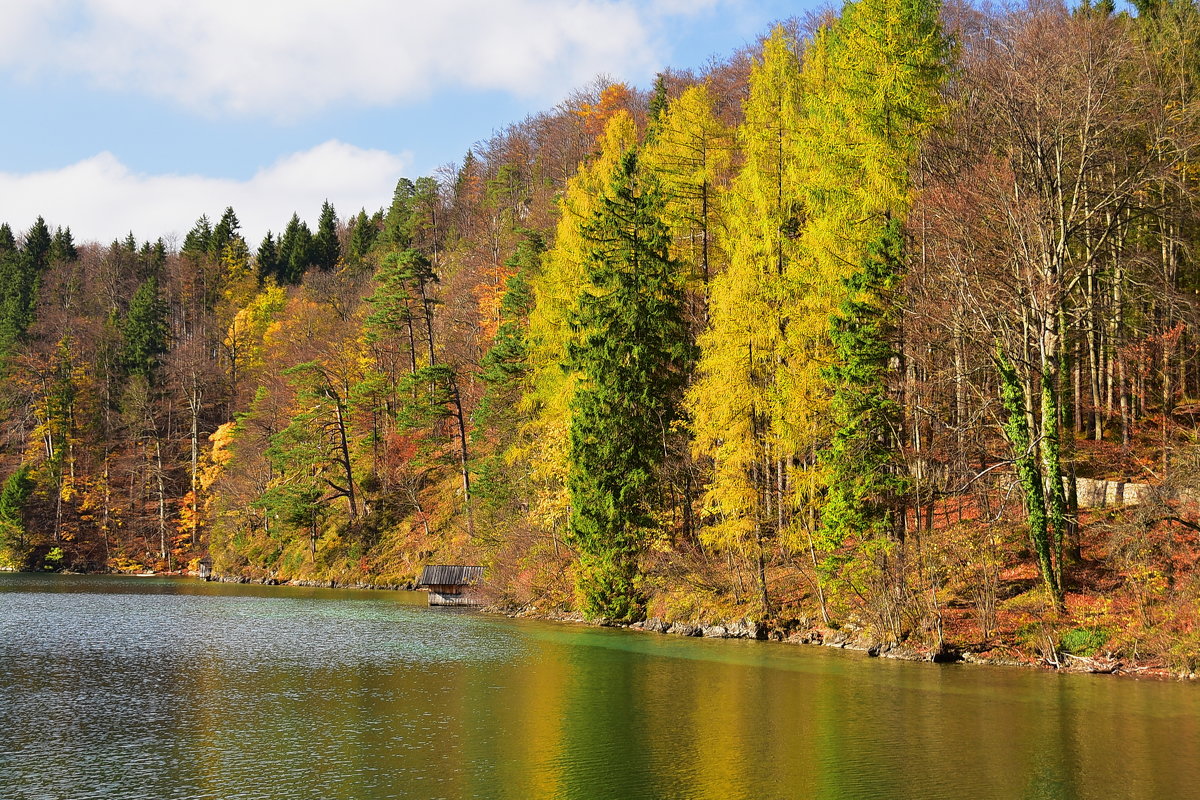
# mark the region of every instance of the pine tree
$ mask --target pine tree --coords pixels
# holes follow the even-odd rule
[[[655,534],[656,483],[663,456],[661,444],[665,432],[678,417],[677,400],[691,356],[683,313],[683,288],[676,265],[670,260],[668,231],[661,220],[662,198],[651,177],[639,172],[636,152],[622,154],[595,212],[583,225],[582,234],[589,247],[584,262],[586,283],[570,320],[578,335],[568,348],[568,366],[578,375],[578,388],[571,402],[569,491],[571,499],[570,534],[579,556],[577,585],[585,615],[629,621],[644,615],[644,602],[637,584],[639,556]]]

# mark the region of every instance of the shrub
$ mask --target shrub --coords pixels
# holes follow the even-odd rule
[[[1102,627],[1083,627],[1069,630],[1062,634],[1059,641],[1059,650],[1065,653],[1080,656],[1088,657],[1096,655],[1111,637],[1110,631]]]

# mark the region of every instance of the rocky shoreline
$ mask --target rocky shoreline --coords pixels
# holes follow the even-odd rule
[[[633,631],[685,637],[754,640],[797,645],[820,646],[863,652],[869,657],[946,664],[957,663],[1053,670],[1081,674],[1098,674],[1167,680],[1197,680],[1197,673],[1174,673],[1164,668],[1108,657],[1086,657],[1058,654],[1052,659],[1040,654],[975,652],[948,646],[940,650],[877,641],[863,636],[861,630],[851,625],[839,630],[811,626],[788,630],[772,629],[763,623],[746,618],[714,622],[710,621],[672,622],[656,617],[630,624],[586,620],[580,615],[568,612],[544,611],[536,607],[482,606],[478,610],[511,618],[524,618],[566,623],[621,628]],[[283,581],[272,578],[253,579],[243,576],[211,575],[200,579],[204,581],[237,584],[286,585],[316,588],[409,591],[416,589],[412,583],[377,584],[303,579]]]
[[[975,652],[947,646],[941,650],[920,648],[905,644],[879,642],[863,636],[860,629],[849,626],[841,630],[813,627],[788,631],[769,628],[762,623],[745,618],[720,622],[669,622],[660,618],[653,618],[630,624],[590,621],[575,613],[543,612],[535,608],[487,607],[483,611],[513,618],[530,618],[557,622],[622,628],[632,631],[689,637],[755,640],[797,645],[821,646],[862,652],[869,657],[944,664],[969,664],[1051,670],[1069,673],[1107,675],[1165,680],[1197,680],[1197,673],[1174,673],[1164,668],[1107,657],[1082,657],[1059,653],[1053,660],[1039,654]]]
[[[360,582],[341,582],[333,579],[327,580],[315,580],[305,579],[283,580],[272,578],[253,579],[245,576],[221,575],[213,575],[202,577],[192,574],[191,577],[196,577],[206,582],[238,584],[253,584],[273,586],[296,586],[312,588],[346,589],[396,591],[411,591],[415,589],[413,583],[379,584],[373,584]]]

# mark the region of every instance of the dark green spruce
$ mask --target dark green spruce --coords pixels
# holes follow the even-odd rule
[[[637,153],[629,152],[620,161],[596,213],[582,228],[591,248],[585,260],[586,286],[571,320],[577,335],[568,352],[568,367],[578,375],[578,387],[571,404],[569,486],[571,503],[570,536],[579,557],[577,588],[585,615],[612,620],[634,620],[644,615],[644,597],[637,583],[640,556],[657,531],[653,510],[658,507],[656,492],[667,432],[680,415],[677,403],[692,354],[683,313],[683,292],[677,267],[669,257],[669,234],[662,220],[662,199],[651,177],[639,171]]]

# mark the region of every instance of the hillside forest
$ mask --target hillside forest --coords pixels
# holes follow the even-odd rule
[[[426,563],[483,564],[494,604],[612,621],[757,619],[777,633],[837,631],[939,651],[966,647],[998,653],[1128,657],[1194,671],[1200,660],[1200,295],[1200,8],[1194,0],[1136,0],[1128,13],[1106,2],[1069,7],[1047,0],[1002,9],[925,0],[853,0],[834,12],[778,25],[753,46],[695,70],[667,70],[647,89],[599,79],[552,109],[498,129],[436,175],[398,181],[390,206],[375,210],[321,208],[314,228],[296,214],[259,242],[246,242],[235,209],[206,209],[182,241],[75,243],[66,219],[0,225],[0,567],[132,572],[192,570],[207,555],[218,574],[258,580],[407,585]]]

